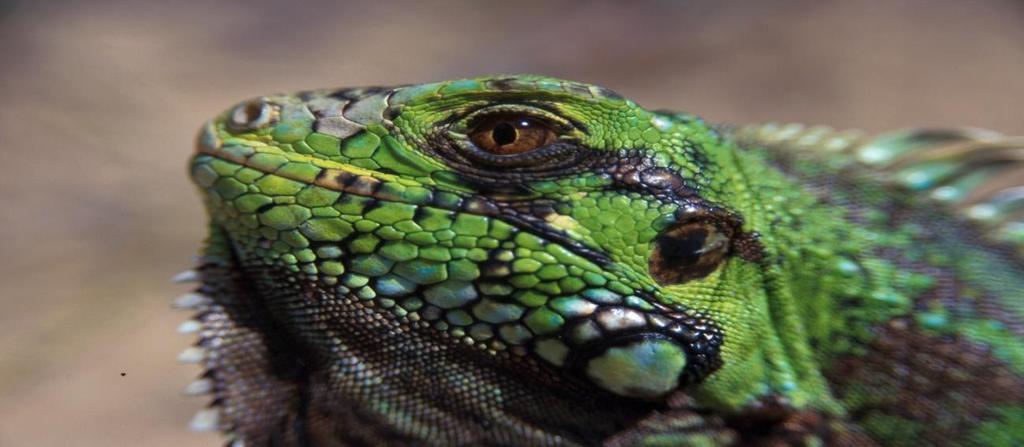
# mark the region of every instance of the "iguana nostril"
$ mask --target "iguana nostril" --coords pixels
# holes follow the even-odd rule
[[[276,122],[280,113],[277,106],[262,100],[252,100],[239,105],[233,109],[227,122],[229,128],[238,131],[247,131],[256,130],[270,125]]]
[[[715,270],[728,253],[730,245],[730,234],[722,230],[711,222],[697,221],[676,224],[663,231],[654,241],[649,266],[650,274],[659,284],[666,285],[677,284],[706,276]]]

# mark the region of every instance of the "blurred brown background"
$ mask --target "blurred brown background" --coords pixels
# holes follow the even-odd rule
[[[716,2],[630,1],[598,3],[465,1],[294,4],[239,0],[231,2],[0,2],[0,150],[2,154],[0,244],[0,446],[219,446],[218,436],[185,432],[186,421],[204,402],[178,393],[198,368],[175,364],[174,357],[191,341],[173,331],[187,315],[169,310],[170,300],[187,289],[167,279],[188,266],[204,234],[204,216],[184,170],[195,131],[204,120],[241,99],[272,92],[318,87],[421,82],[493,73],[534,72],[605,85],[650,107],[688,110],[717,121],[799,121],[878,130],[917,125],[971,125],[1024,134],[1024,5],[1012,1],[778,2],[720,5]]]

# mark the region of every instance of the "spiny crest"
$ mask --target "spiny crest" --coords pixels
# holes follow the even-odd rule
[[[880,181],[897,185],[950,208],[984,228],[985,236],[994,242],[1010,244],[1019,254],[1024,255],[1024,138],[1007,136],[991,131],[970,128],[950,129],[911,129],[870,137],[859,131],[838,131],[822,126],[809,127],[794,123],[786,124],[769,123],[740,127],[731,132],[741,146],[758,147],[831,158],[835,162],[868,169],[875,173]]]
[[[181,393],[187,396],[215,396],[215,382],[209,377],[210,369],[207,349],[204,349],[204,342],[210,335],[202,320],[204,315],[214,304],[213,299],[202,291],[201,285],[195,290],[181,295],[173,301],[172,306],[176,309],[193,312],[193,317],[181,323],[177,328],[177,332],[184,335],[197,334],[198,338],[194,344],[184,349],[177,357],[178,362],[185,364],[199,364],[205,369],[201,376],[185,386]],[[215,401],[196,413],[189,422],[188,429],[199,432],[217,432],[225,429],[222,410]],[[194,269],[186,270],[174,276],[170,281],[180,284],[189,284],[200,283],[202,279],[201,266]],[[230,435],[228,445],[236,445],[239,441]]]

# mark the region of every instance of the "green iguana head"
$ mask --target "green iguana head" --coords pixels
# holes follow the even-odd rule
[[[801,349],[783,345],[771,277],[761,261],[775,251],[768,243],[773,229],[758,213],[765,205],[751,191],[736,154],[709,125],[690,115],[652,112],[603,88],[537,76],[483,78],[400,87],[318,91],[259,98],[239,105],[206,126],[191,168],[194,181],[204,190],[218,244],[244,269],[264,310],[306,360],[328,369],[354,344],[351,334],[381,319],[393,330],[420,334],[479,362],[494,361],[548,374],[547,384],[578,383],[629,399],[659,400],[678,390],[687,390],[705,405],[734,409],[770,393],[805,402],[814,391],[801,386],[802,372],[793,372]]]
[[[725,445],[733,443],[864,445],[870,436],[897,445],[1019,438],[1021,366],[1018,261],[939,206],[874,179],[912,178],[911,188],[936,187],[933,194],[997,216],[1019,216],[1020,188],[998,192],[1020,179],[1014,142],[959,132],[911,132],[869,141],[812,127],[763,125],[717,131],[691,115],[649,111],[600,87],[535,76],[492,77],[399,87],[312,91],[263,97],[240,104],[206,125],[190,168],[211,216],[210,235],[195,278],[202,284],[177,304],[201,311],[183,330],[200,332],[200,340],[181,359],[202,362],[207,370],[188,390],[214,394],[213,406],[197,415],[193,426],[223,430],[245,445],[595,445]]]

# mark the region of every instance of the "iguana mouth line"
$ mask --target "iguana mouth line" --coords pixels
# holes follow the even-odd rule
[[[609,256],[597,250],[587,247],[560,231],[546,224],[540,217],[518,212],[512,208],[501,206],[504,202],[496,201],[481,195],[462,196],[452,193],[430,194],[417,198],[403,196],[387,187],[388,181],[369,175],[363,175],[342,169],[323,168],[311,183],[333,191],[380,200],[402,202],[417,206],[424,206],[494,218],[500,218],[521,230],[540,235],[557,243],[599,265],[606,266],[613,263]],[[267,175],[274,175],[292,180],[306,182],[310,180],[293,173],[265,169],[249,161],[249,157],[224,150],[222,146],[211,146],[200,144],[197,151],[215,158],[257,170]]]

